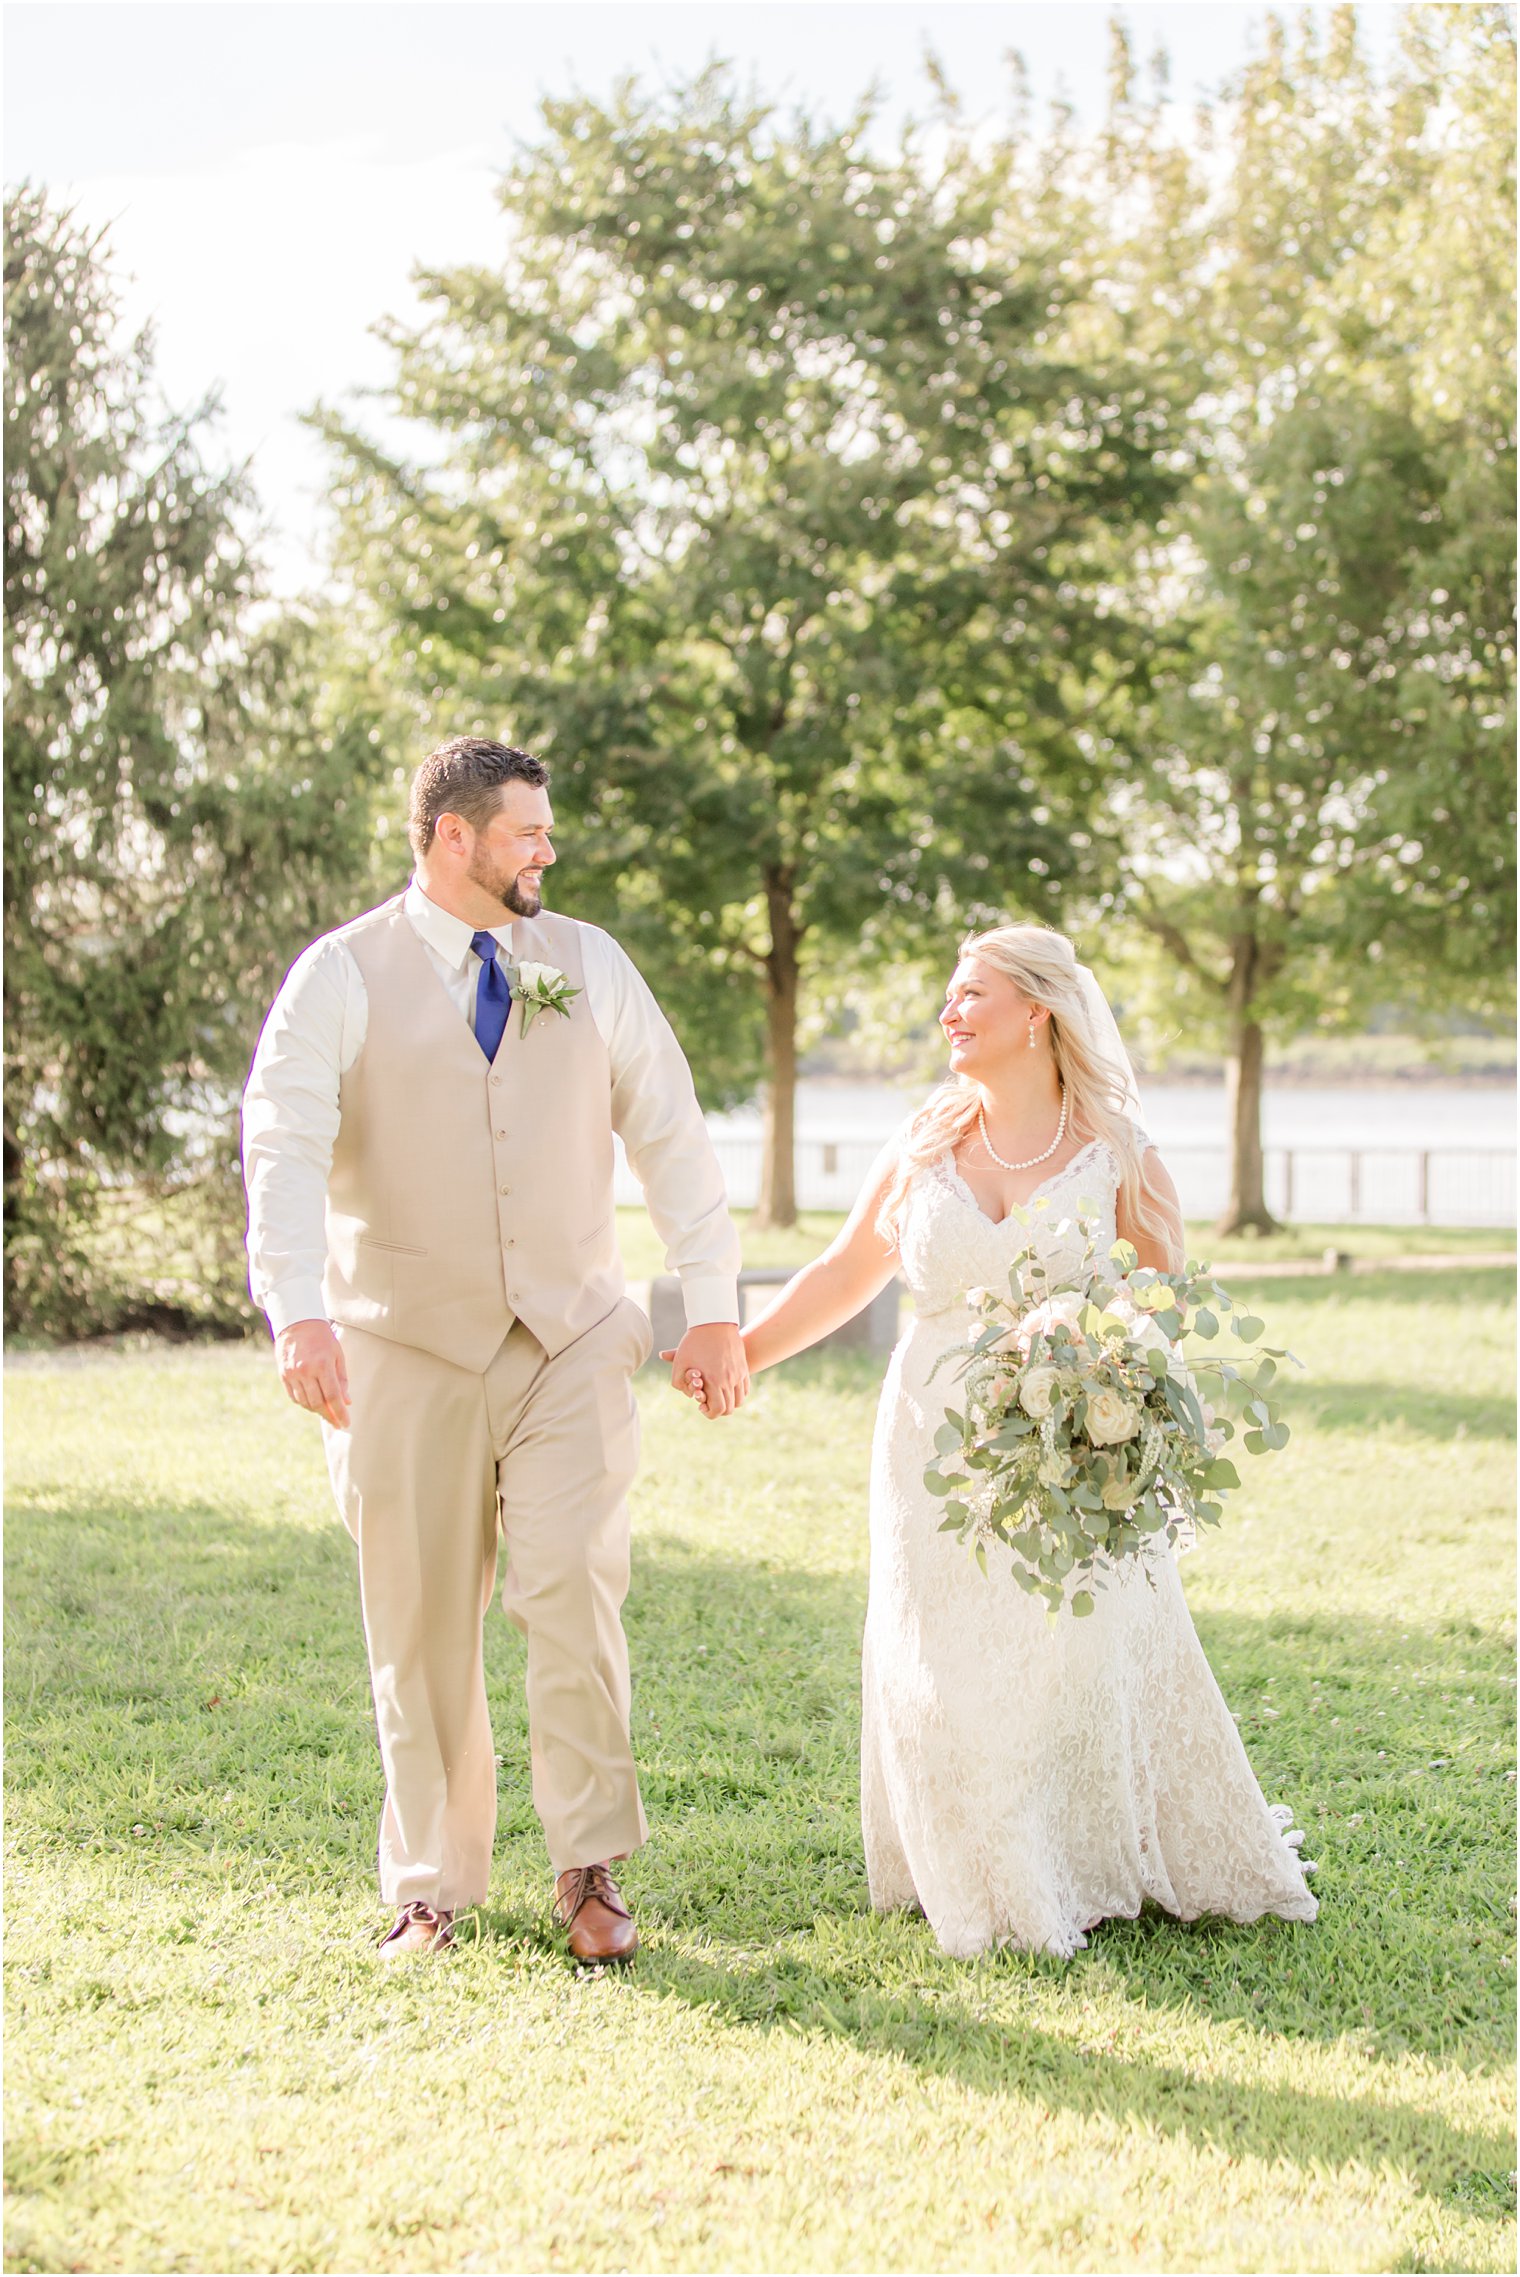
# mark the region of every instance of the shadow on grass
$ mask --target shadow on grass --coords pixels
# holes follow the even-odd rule
[[[1438,1269],[1360,1271],[1353,1275],[1307,1271],[1303,1274],[1253,1276],[1245,1261],[1233,1260],[1218,1266],[1218,1279],[1229,1289],[1239,1283],[1244,1293],[1249,1285],[1251,1304],[1269,1317],[1277,1302],[1333,1307],[1348,1303],[1390,1305],[1414,1309],[1437,1303],[1510,1305],[1516,1280],[1513,1269],[1506,1266],[1460,1266]]]
[[[835,2037],[993,2093],[1017,2086],[1077,2112],[1137,2119],[1263,2157],[1414,2160],[1430,2189],[1498,2214],[1506,2146],[1377,2097],[1380,2060],[1409,2050],[1461,2065],[1502,2061],[1508,2051],[1507,1913],[1513,1793],[1488,1748],[1510,1736],[1510,1661],[1501,1641],[1476,1625],[1208,1613],[1199,1629],[1268,1795],[1290,1798],[1321,1863],[1317,1926],[1108,1922],[1073,1964],[1009,1953],[962,1965],[945,1959],[922,1920],[871,1915],[858,1824],[858,1654],[864,1584],[641,1538],[628,1620],[636,1678],[636,1741],[653,1838],[624,1881],[648,1936],[638,1985],[745,2026]],[[7,1525],[10,1828],[35,1862],[81,1850],[125,1852],[148,1882],[202,1860],[208,1877],[273,1863],[284,1889],[370,1888],[379,1786],[350,1545],[345,1535],[214,1508],[29,1510],[20,1505]],[[1083,1987],[1146,2010],[1240,2021],[1259,2035],[1352,2041],[1366,2054],[1369,2094],[1350,2102],[1123,2058],[1008,2019],[1019,1983]],[[548,1877],[528,1796],[521,1642],[496,1612],[488,1623],[488,1675],[503,1770],[500,1864],[520,1894],[477,1916],[482,1940],[548,1945]]]
[[[1215,2076],[1198,2066],[1129,2059],[1102,2042],[1084,2044],[1021,2020],[1015,2027],[977,2012],[976,1988],[988,1972],[962,1968],[960,1997],[885,1990],[791,1958],[718,1960],[663,1948],[640,1959],[640,1989],[700,2005],[736,2025],[848,2042],[867,2055],[893,2058],[982,2094],[1019,2093],[1080,2117],[1132,2123],[1271,2164],[1392,2166],[1408,2173],[1419,2189],[1499,2221],[1513,2211],[1512,2144],[1502,2133],[1462,2128],[1412,2103],[1379,2100],[1375,2077],[1356,2099]],[[1016,1956],[994,1965],[993,1974],[1024,1975],[1039,1965]]]
[[[1313,1427],[1322,1431],[1366,1430],[1369,1411],[1381,1412],[1389,1426],[1447,1444],[1467,1438],[1508,1443],[1514,1436],[1514,1413],[1488,1395],[1425,1390],[1417,1386],[1337,1379],[1322,1386],[1290,1375],[1281,1382],[1285,1415],[1295,1428]]]

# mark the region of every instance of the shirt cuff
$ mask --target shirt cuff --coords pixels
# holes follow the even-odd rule
[[[681,1288],[688,1328],[718,1323],[740,1325],[737,1279],[721,1276],[682,1278]]]
[[[321,1280],[290,1280],[269,1291],[262,1303],[272,1334],[277,1337],[285,1328],[304,1320],[328,1320]]]

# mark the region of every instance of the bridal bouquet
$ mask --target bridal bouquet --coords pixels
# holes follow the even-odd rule
[[[1105,1575],[1158,1540],[1191,1542],[1194,1527],[1219,1523],[1223,1495],[1241,1482],[1223,1449],[1239,1433],[1252,1453],[1282,1448],[1290,1435],[1268,1393],[1284,1351],[1261,1347],[1241,1364],[1182,1351],[1183,1326],[1202,1341],[1216,1338],[1225,1319],[1242,1344],[1254,1345],[1264,1330],[1201,1265],[1173,1274],[1139,1267],[1134,1247],[1122,1241],[1100,1252],[1094,1220],[1080,1219],[1086,1247],[1079,1271],[1071,1272],[1065,1225],[1047,1230],[1034,1215],[1029,1242],[1013,1261],[1006,1295],[986,1287],[969,1290],[969,1348],[947,1354],[965,1384],[963,1410],[947,1409],[924,1484],[946,1503],[943,1527],[968,1544],[984,1570],[990,1541],[1009,1547],[1014,1581],[1057,1613],[1065,1603],[1076,1617],[1090,1614]],[[1064,1259],[1056,1286],[1046,1261],[1058,1248]]]

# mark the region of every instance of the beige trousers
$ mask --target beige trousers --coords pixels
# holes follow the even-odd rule
[[[630,1378],[649,1351],[649,1324],[628,1299],[554,1358],[518,1322],[483,1375],[346,1325],[339,1329],[352,1391],[350,1429],[322,1428],[338,1508],[357,1545],[363,1613],[386,1794],[379,1835],[380,1894],[387,1904],[474,1905],[487,1896],[497,1805],[495,1762],[483,1670],[483,1621],[495,1587],[498,1533],[505,1545],[504,1610],[526,1636],[532,1792],[555,1872],[632,1851],[648,1837],[629,1740],[630,1674],[620,1612],[629,1582],[628,1490],[637,1464],[638,1422]]]

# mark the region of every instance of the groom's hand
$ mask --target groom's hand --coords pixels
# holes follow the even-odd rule
[[[276,1360],[282,1382],[291,1401],[344,1430],[350,1421],[349,1390],[345,1359],[339,1342],[327,1320],[309,1319],[290,1324],[275,1339]]]
[[[703,1385],[702,1407],[710,1420],[737,1410],[748,1392],[750,1379],[745,1351],[737,1325],[726,1323],[707,1323],[689,1329],[675,1350],[662,1352],[661,1357],[672,1362],[672,1386],[689,1397],[688,1373],[699,1374]]]

